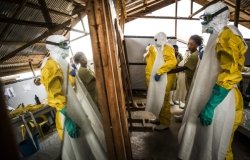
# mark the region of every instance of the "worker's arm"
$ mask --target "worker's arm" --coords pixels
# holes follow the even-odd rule
[[[157,71],[157,75],[161,75],[168,72],[173,69],[176,68],[177,62],[174,51],[174,48],[173,47],[168,45],[164,45],[163,54],[164,62],[165,62]]]
[[[247,48],[244,42],[241,37],[236,35],[228,28],[227,28],[219,35],[219,40],[216,47],[218,61],[219,60],[221,71],[218,76],[217,79],[216,83],[222,87],[226,88],[227,89],[232,89],[234,85],[240,82],[242,78],[241,71],[244,65],[245,60],[245,56],[244,55],[246,52]]]
[[[178,67],[169,71],[168,74],[178,73],[186,70],[187,69],[189,69],[185,66],[180,66],[182,67]]]
[[[64,95],[63,94],[63,85],[62,87],[63,81],[63,74],[57,63],[53,60],[48,60],[45,65],[41,72],[41,81],[42,83],[45,87],[47,93],[48,99],[48,104],[52,107],[56,108],[57,110],[61,110],[66,104],[66,99]]]
[[[236,35],[228,28],[226,28],[219,36],[217,45],[216,46],[217,58],[218,58],[221,71],[218,76],[217,79],[215,86],[213,88],[212,94],[209,100],[205,106],[202,110],[199,116],[200,117],[200,121],[203,126],[207,126],[211,124],[212,122],[213,117],[215,108],[222,102],[229,92],[234,86],[236,84],[242,79],[241,72],[242,66],[243,68],[244,60],[245,60],[244,55],[247,49],[243,41],[240,37]]]

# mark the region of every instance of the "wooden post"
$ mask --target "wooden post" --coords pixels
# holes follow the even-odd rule
[[[92,44],[93,54],[97,84],[98,98],[98,103],[103,119],[103,124],[108,152],[109,159],[113,159],[126,160],[132,159],[130,140],[128,129],[126,114],[125,104],[121,78],[121,71],[119,67],[117,46],[117,42],[115,38],[114,25],[114,19],[112,19],[114,12],[114,6],[112,6],[113,3],[109,0],[90,0],[88,3],[88,9],[87,7],[90,32]]]
[[[234,26],[238,27],[239,20],[240,8],[241,0],[237,0],[236,2],[235,11],[235,17]]]

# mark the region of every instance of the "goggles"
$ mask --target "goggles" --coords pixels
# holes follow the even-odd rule
[[[49,41],[46,41],[46,44],[54,45],[59,47],[63,49],[69,49],[70,45],[69,47],[69,41],[63,41],[58,43]]]
[[[221,13],[229,9],[227,6],[223,8],[216,12],[212,14],[204,14],[199,17],[200,20],[204,20],[200,23],[203,25],[207,25],[210,21],[211,23],[212,19]]]

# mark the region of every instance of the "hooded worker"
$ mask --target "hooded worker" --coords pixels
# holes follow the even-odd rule
[[[41,82],[45,87],[48,97],[48,105],[56,109],[56,120],[55,118],[56,126],[59,138],[62,139],[63,135],[63,120],[65,117],[65,128],[70,136],[73,138],[77,138],[79,135],[79,126],[67,116],[66,100],[64,88],[66,88],[67,87],[62,86],[68,84],[63,80],[68,79],[64,76],[68,76],[63,73],[63,70],[67,71],[67,67],[68,65],[65,59],[68,55],[69,44],[68,43],[63,36],[59,35],[55,35],[48,37],[46,41],[46,48],[49,52],[50,56],[46,61],[42,67],[41,72]]]
[[[152,112],[155,116],[159,116],[160,124],[154,128],[157,130],[161,130],[169,128],[171,118],[169,98],[169,94],[175,79],[175,74],[167,75],[166,73],[176,67],[177,61],[175,57],[175,53],[174,49],[171,44],[167,43],[167,38],[164,32],[159,32],[154,37],[155,41],[155,45],[150,45],[146,54],[145,53],[146,66],[145,70],[146,74],[146,82],[148,87],[147,100],[146,110]]]
[[[94,122],[95,115],[92,115],[93,112],[89,112],[87,117],[86,111],[87,109],[91,110],[92,109],[87,100],[86,101],[86,96],[82,95],[81,104],[80,102],[72,86],[73,85],[69,85],[69,75],[75,75],[69,69],[69,65],[65,59],[68,55],[69,48],[69,44],[66,40],[64,36],[60,35],[51,35],[46,40],[46,47],[50,55],[45,61],[42,66],[41,75],[41,82],[45,87],[48,97],[48,105],[56,109],[56,126],[58,134],[61,140],[63,139],[63,143],[61,159],[65,160],[69,160],[76,159],[74,160],[91,159],[107,159],[105,149],[105,144],[101,143],[102,135],[98,135],[98,133],[102,132],[102,126]],[[98,126],[95,133],[93,128],[94,124]],[[63,132],[63,125],[66,130],[68,132]],[[83,108],[82,103],[85,103]],[[93,119],[91,122],[89,118]],[[81,128],[78,126],[82,126]],[[84,94],[83,92],[80,93]]]
[[[182,125],[179,132],[179,139],[180,145],[179,158],[185,160],[225,160],[233,160],[233,155],[231,145],[234,133],[238,126],[241,124],[243,115],[243,103],[241,94],[236,85],[242,80],[241,71],[245,61],[244,54],[246,53],[247,47],[238,29],[233,26],[227,26],[229,11],[228,7],[222,2],[218,2],[206,8],[203,15],[200,17],[203,21],[201,22],[203,32],[210,33],[210,36],[205,49],[202,60],[200,63],[196,73],[196,77],[193,84],[193,88],[189,96],[189,100],[187,106]]]

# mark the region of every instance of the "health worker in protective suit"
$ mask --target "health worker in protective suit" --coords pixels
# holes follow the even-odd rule
[[[64,80],[64,76],[65,76],[62,70],[62,66],[63,67],[67,70],[67,63],[65,59],[68,55],[69,44],[68,43],[63,36],[58,35],[54,35],[47,38],[46,43],[46,47],[50,55],[46,60],[43,65],[41,71],[41,82],[45,87],[48,97],[48,105],[56,109],[56,126],[59,138],[62,140],[63,134],[63,116],[65,119],[65,128],[67,131],[70,137],[75,138],[77,138],[79,133],[79,126],[67,116],[66,99],[65,94],[63,90],[64,86],[66,83]]]
[[[155,127],[155,130],[161,130],[169,128],[171,118],[169,98],[169,94],[171,90],[173,84],[175,80],[175,74],[167,75],[166,73],[171,70],[175,68],[177,64],[177,62],[174,49],[171,44],[167,43],[167,38],[164,32],[159,32],[154,37],[155,41],[155,45],[151,45],[147,47],[148,52],[144,55],[146,62],[146,66],[145,70],[146,74],[146,81],[148,88],[147,101],[146,110],[152,112],[155,116],[159,116],[160,124]]]
[[[81,104],[71,84],[70,83],[69,76],[76,76],[75,83],[79,84],[76,74],[69,70],[70,66],[65,59],[68,55],[69,47],[68,41],[61,35],[51,35],[46,40],[46,47],[50,55],[44,62],[42,66],[41,75],[41,82],[45,87],[48,97],[48,105],[56,109],[56,126],[59,137],[63,139],[61,155],[62,160],[71,160],[94,159],[107,159],[105,148],[105,144],[101,142],[103,142],[104,135],[98,133],[102,132],[102,126],[97,124],[93,117],[97,117],[92,112],[88,112],[88,117],[86,111],[87,109],[91,109],[89,104],[85,97],[87,97],[82,95]],[[66,132],[64,132],[63,128],[65,128]],[[94,126],[97,126],[94,131]],[[81,88],[77,86],[78,90]],[[81,105],[84,104],[84,107]],[[84,94],[83,92],[80,93]]]
[[[241,71],[244,64],[247,47],[241,34],[237,28],[233,26],[227,26],[228,22],[229,10],[227,6],[222,2],[218,2],[206,8],[203,15],[200,17],[203,21],[201,22],[203,32],[210,34],[203,56],[196,73],[196,77],[190,95],[183,121],[179,132],[178,139],[180,143],[179,158],[185,160],[233,160],[233,155],[231,145],[234,133],[238,126],[241,124],[243,116],[243,103],[241,94],[237,87],[237,85],[242,79]]]

